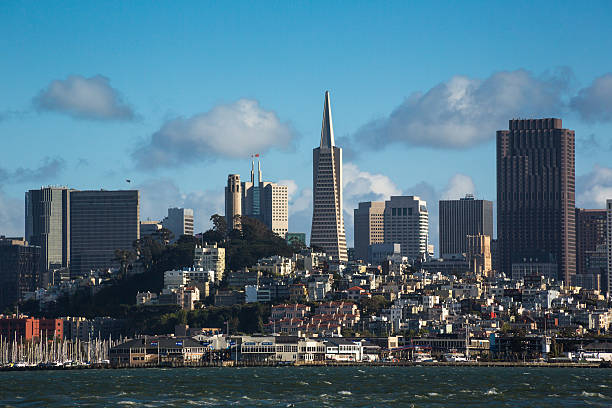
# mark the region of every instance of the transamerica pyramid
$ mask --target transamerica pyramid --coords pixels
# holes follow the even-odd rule
[[[348,261],[343,216],[342,191],[342,149],[335,146],[331,112],[329,92],[326,91],[325,96],[320,146],[313,149],[313,214],[310,244],[323,250],[336,261]]]

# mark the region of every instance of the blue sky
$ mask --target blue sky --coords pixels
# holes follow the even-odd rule
[[[437,246],[437,199],[456,198],[470,191],[485,199],[495,200],[495,130],[505,128],[510,117],[562,116],[564,126],[576,130],[577,203],[582,206],[602,207],[604,197],[612,197],[612,123],[612,3],[608,2],[235,2],[0,2],[0,234],[23,235],[23,195],[25,190],[52,183],[80,189],[127,189],[126,177],[142,192],[142,218],[162,218],[168,206],[194,207],[199,229],[206,229],[210,214],[223,211],[223,186],[230,171],[249,176],[249,153],[261,153],[265,179],[287,181],[291,186],[290,230],[309,232],[311,210],[312,152],[319,140],[324,90],[330,90],[335,133],[338,144],[345,148],[345,200],[347,235],[352,242],[352,210],[360,200],[386,199],[391,194],[416,194],[428,200],[431,216],[430,240]]]

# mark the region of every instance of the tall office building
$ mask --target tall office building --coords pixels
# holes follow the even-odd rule
[[[401,255],[407,257],[412,261],[425,259],[428,251],[428,213],[426,201],[422,200],[416,196],[391,196],[390,200],[385,202],[384,219],[384,243],[399,243],[401,246]]]
[[[139,239],[139,191],[135,190],[119,191],[100,191],[71,191],[70,196],[70,214],[71,276],[80,276],[92,270],[115,267],[119,264],[115,260],[115,250],[120,249],[132,250],[134,240]]]
[[[605,286],[607,290],[609,296],[612,292],[612,199],[609,199],[606,201],[607,219],[607,275],[605,278]]]
[[[467,235],[467,241],[466,257],[470,267],[471,272],[478,275],[492,276],[491,239],[490,235],[478,234],[480,235]]]
[[[467,195],[459,200],[441,200],[439,203],[439,228],[440,254],[442,258],[451,258],[453,255],[465,253],[468,249],[466,236],[471,235],[487,235],[492,238],[493,232],[493,205],[491,201],[485,200],[477,200],[471,195]]]
[[[28,245],[26,241],[21,238],[6,238],[2,236],[0,239],[0,309],[3,310],[23,299],[23,295],[27,292],[32,292],[40,285],[41,273],[40,261],[42,261],[40,247]]]
[[[607,209],[588,209],[576,208],[576,274],[585,274],[589,273],[590,259],[590,255],[595,253],[598,246],[607,244]]]
[[[313,213],[311,233],[311,246],[319,247],[335,260],[348,261],[343,215],[342,190],[342,149],[335,146],[330,103],[329,92],[326,91],[325,96],[320,145],[313,150]]]
[[[70,222],[69,218],[70,198],[70,190],[66,187],[46,187],[36,190],[30,190],[25,193],[25,240],[34,246],[39,246],[41,253],[40,268],[43,273],[51,269],[56,269],[68,267],[70,262]]]
[[[288,230],[288,187],[277,183],[262,181],[261,163],[258,159],[258,178],[257,182],[255,181],[254,160],[252,164],[251,177],[250,182],[241,182],[242,200],[242,214],[249,217],[259,220],[275,233],[284,238]]]
[[[235,174],[228,175],[227,185],[225,188],[225,214],[228,233],[235,229],[240,229],[240,223],[238,217],[242,215],[242,197],[240,175]]]
[[[558,278],[569,284],[576,269],[575,210],[575,172],[574,131],[562,128],[562,119],[549,118],[545,119],[509,120],[509,130],[501,130],[497,132],[497,207],[499,266],[506,275],[511,275],[513,261],[519,263],[537,253],[539,258],[554,259],[557,265]]]
[[[169,208],[167,218],[166,216],[162,222],[162,226],[172,232],[173,236],[171,242],[175,242],[183,235],[194,235],[194,215],[192,209],[178,208]]]
[[[356,259],[367,260],[369,252],[369,246],[373,244],[384,243],[384,218],[385,202],[361,202],[354,211],[354,241],[355,255]]]

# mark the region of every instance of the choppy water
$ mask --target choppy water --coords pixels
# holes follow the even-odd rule
[[[69,406],[97,407],[118,406],[129,407],[198,406],[289,407],[492,407],[505,406],[509,407],[612,406],[612,369],[430,367],[327,367],[317,368],[279,367],[252,368],[145,369],[18,372],[0,372],[0,406],[52,407]]]

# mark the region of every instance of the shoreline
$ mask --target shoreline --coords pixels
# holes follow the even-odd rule
[[[486,362],[478,361],[456,362],[370,362],[366,363],[354,362],[335,362],[286,364],[274,363],[240,362],[227,361],[213,364],[207,363],[186,364],[180,363],[174,363],[131,365],[103,365],[68,367],[0,367],[0,372],[29,371],[58,371],[81,370],[136,369],[165,368],[221,368],[225,367],[236,368],[261,367],[503,367],[510,368],[514,367],[533,368],[612,368],[610,362],[590,362],[582,363],[560,362],[551,363],[541,362]]]

